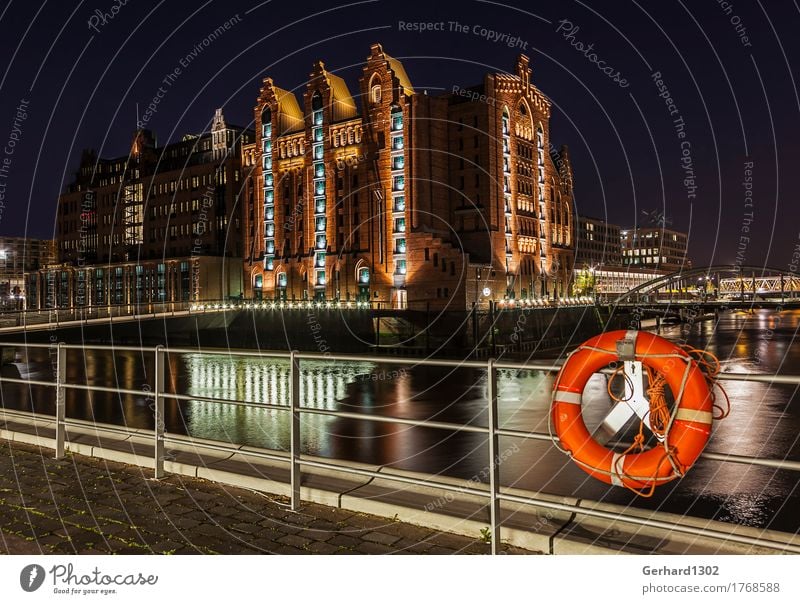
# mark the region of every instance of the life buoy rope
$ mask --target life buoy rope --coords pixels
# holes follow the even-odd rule
[[[649,332],[616,331],[604,333],[589,340],[571,353],[562,367],[555,381],[549,422],[551,438],[555,427],[557,439],[552,439],[558,449],[567,454],[587,473],[609,484],[623,486],[643,497],[652,497],[657,485],[684,475],[697,459],[709,438],[713,421],[726,417],[730,410],[730,402],[725,391],[715,382],[720,369],[719,360],[710,352],[678,346]],[[641,418],[638,432],[632,444],[623,452],[607,448],[595,440],[588,431],[582,417],[582,394],[588,380],[593,374],[619,359],[618,344],[622,341],[631,343],[629,360],[641,361],[647,376],[646,396],[648,403],[647,423]],[[625,404],[629,399],[615,395],[611,386],[620,377],[628,382],[633,393],[632,382],[622,363],[612,374],[607,385],[608,393],[616,404]],[[661,443],[647,450],[644,427],[648,427]],[[717,405],[715,390],[722,392],[726,402],[725,406]],[[667,387],[674,394],[674,406],[671,411],[666,394]]]

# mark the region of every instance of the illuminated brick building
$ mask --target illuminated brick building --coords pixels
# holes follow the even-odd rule
[[[567,150],[551,147],[549,132],[550,102],[531,82],[527,56],[520,56],[514,74],[491,73],[466,96],[457,93],[434,97],[415,90],[401,63],[374,44],[358,83],[361,111],[343,79],[326,70],[322,62],[315,63],[301,99],[265,78],[255,108],[256,142],[242,147],[246,295],[258,298],[369,300],[400,308],[424,305],[461,309],[490,298],[567,296],[573,261],[572,174]]]
[[[93,151],[85,151],[74,179],[59,199],[56,236],[58,263],[25,276],[28,308],[80,307],[221,299],[242,295],[241,270],[242,247],[241,212],[236,200],[241,186],[241,144],[253,141],[253,132],[226,124],[221,110],[216,111],[209,131],[196,135],[185,135],[180,141],[158,147],[151,131],[137,130],[128,155],[111,159],[98,158]]]

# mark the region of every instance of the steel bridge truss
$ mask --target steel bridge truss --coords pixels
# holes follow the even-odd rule
[[[713,265],[711,266],[694,268],[660,276],[631,289],[613,300],[612,304],[621,304],[637,301],[640,297],[658,293],[663,290],[668,291],[679,287],[696,289],[709,281],[713,282],[720,296],[742,294],[740,293],[775,294],[800,292],[800,275],[779,269],[768,267],[728,265]]]

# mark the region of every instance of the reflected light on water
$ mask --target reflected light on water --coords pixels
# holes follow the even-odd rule
[[[651,500],[636,499],[628,492],[591,479],[546,441],[516,441],[518,449],[501,464],[501,480],[517,487],[610,502],[721,517],[743,524],[766,526],[776,518],[779,525],[796,531],[800,523],[793,512],[800,504],[797,492],[798,474],[727,463],[701,461],[682,479],[658,491]],[[210,439],[283,450],[289,445],[289,413],[258,407],[263,403],[288,406],[289,360],[225,355],[189,354],[170,356],[170,382],[177,392],[199,397],[241,399],[256,404],[250,407],[195,400],[184,403],[167,402],[167,430]],[[301,404],[309,408],[383,414],[390,416],[486,426],[486,372],[481,370],[302,361],[300,381]],[[301,432],[304,452],[469,479],[483,472],[488,454],[484,435],[303,414]],[[800,406],[791,387],[748,382],[724,382],[733,404],[729,419],[716,423],[708,450],[781,459],[800,460]],[[767,310],[756,313],[723,313],[718,323],[703,321],[689,330],[689,344],[717,354],[726,372],[800,374],[800,349],[794,340],[800,313],[786,312],[771,321]],[[499,423],[503,428],[546,433],[554,375],[533,371],[498,370]],[[145,398],[95,393],[88,405],[85,392],[67,392],[67,417],[126,424],[132,427],[152,428],[152,413]],[[150,361],[132,353],[86,353],[84,362],[74,362],[69,381],[109,382],[136,389],[153,377]],[[7,407],[52,413],[52,392],[4,383],[3,400]],[[604,375],[594,375],[584,391],[584,420],[591,431],[611,408]],[[52,379],[52,370],[46,358],[31,375],[34,379]],[[678,343],[685,335],[680,326],[664,326],[662,335]],[[508,450],[513,441],[503,438],[499,448]]]
[[[184,356],[184,369],[186,377],[185,394],[212,398],[241,399],[247,402],[289,406],[289,364],[287,360],[220,355],[192,354]],[[187,431],[194,436],[270,448],[287,449],[289,444],[288,413],[251,406],[240,406],[216,402],[193,400],[186,404],[183,411],[187,421]],[[371,375],[374,363],[335,364],[316,361],[301,361],[300,398],[304,407],[332,410],[337,409],[337,401],[345,396],[348,387],[361,375]],[[301,435],[306,451],[319,454],[329,448],[329,427],[334,418],[307,414],[302,416]]]

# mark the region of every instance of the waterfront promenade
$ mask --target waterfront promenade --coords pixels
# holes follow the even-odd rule
[[[0,553],[19,554],[201,554],[490,554],[490,545],[478,539],[445,533],[389,519],[305,502],[299,512],[289,510],[288,499],[178,475],[155,481],[149,469],[73,454],[61,460],[52,459],[52,450],[0,440]],[[503,545],[502,553],[533,553],[521,549]]]

